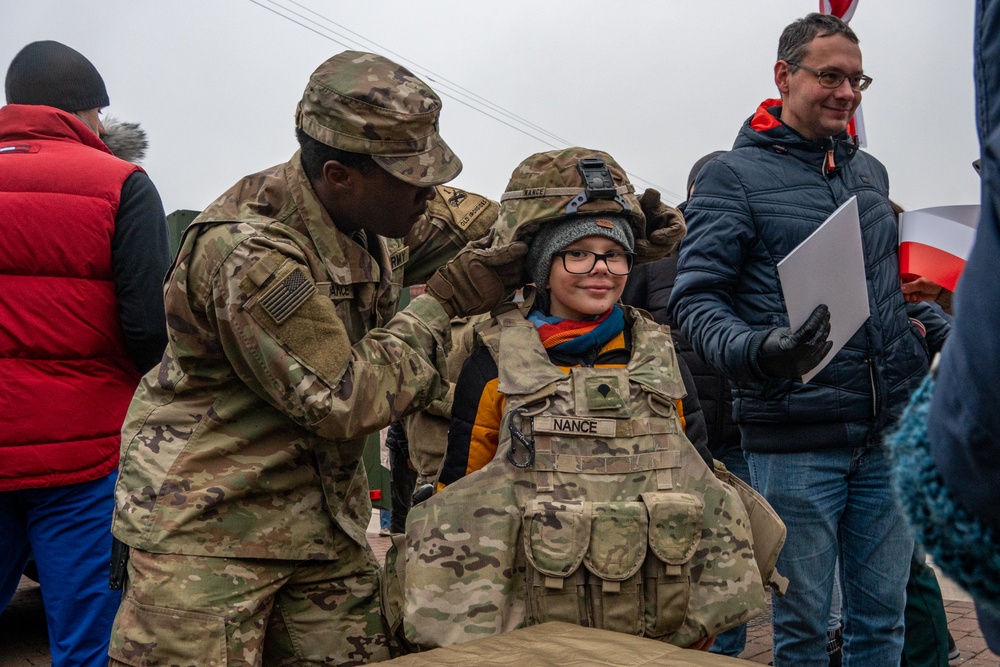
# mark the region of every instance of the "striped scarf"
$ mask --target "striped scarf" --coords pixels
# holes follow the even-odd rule
[[[586,321],[568,320],[553,316],[548,316],[540,311],[534,310],[527,317],[538,329],[539,336],[545,348],[567,353],[580,353],[595,347],[602,347],[622,332],[624,328],[624,317],[622,309],[616,305],[594,320]]]

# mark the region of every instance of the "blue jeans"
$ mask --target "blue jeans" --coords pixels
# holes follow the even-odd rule
[[[110,530],[114,504],[113,491],[117,472],[91,482],[59,487],[0,492],[0,611],[6,606],[15,592],[29,554],[33,554],[38,570],[42,597],[46,615],[53,667],[75,666],[104,667],[108,665],[108,648],[112,625],[121,599],[121,591],[109,590],[109,580],[112,537]]]
[[[787,525],[787,540],[777,562],[777,570],[790,581],[785,597],[772,597],[774,664],[779,667],[828,667],[825,644],[834,572],[839,557],[841,569],[843,600],[843,667],[862,667],[900,664],[904,635],[903,615],[906,585],[913,548],[913,538],[896,503],[889,480],[889,457],[883,447],[783,454],[747,453],[753,486],[765,496]]]
[[[718,635],[713,645],[709,652],[733,657],[737,657],[745,650],[746,640],[746,625],[744,624],[733,628]],[[726,451],[720,459],[726,466],[727,470],[749,484],[751,483],[749,468],[742,449],[732,449]]]

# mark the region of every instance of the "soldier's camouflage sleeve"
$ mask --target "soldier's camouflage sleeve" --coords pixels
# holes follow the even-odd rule
[[[438,268],[449,260],[469,242],[478,239],[490,229],[497,220],[499,204],[479,195],[448,186],[436,186],[436,198],[428,202],[428,210],[404,240],[411,253],[405,268],[404,284],[411,285],[424,283]]]
[[[407,413],[443,397],[447,391],[445,354],[450,342],[449,322],[441,306],[432,297],[418,297],[407,311],[398,314],[382,328],[374,329],[352,345],[344,324],[330,298],[313,281],[304,257],[290,244],[278,243],[260,236],[250,236],[239,242],[211,278],[211,297],[215,302],[205,310],[219,333],[220,343],[237,374],[256,394],[306,428],[325,438],[340,440],[354,438],[379,430]]]

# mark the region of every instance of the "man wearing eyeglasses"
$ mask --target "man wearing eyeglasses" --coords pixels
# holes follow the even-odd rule
[[[698,353],[734,380],[734,411],[754,483],[785,521],[789,534],[776,568],[791,581],[786,595],[773,601],[774,665],[827,666],[826,624],[835,567],[841,567],[844,602],[844,655],[851,665],[899,665],[902,646],[905,589],[913,543],[889,486],[889,461],[880,440],[928,369],[928,350],[943,342],[948,326],[923,306],[907,305],[900,291],[895,220],[889,202],[886,168],[859,148],[847,127],[872,79],[864,73],[857,35],[839,18],[812,13],[784,28],[773,73],[781,98],[764,102],[742,128],[732,150],[705,165],[686,210],[689,232],[681,251],[677,278],[669,308]],[[807,386],[800,379],[829,352],[830,312],[821,304],[799,330],[790,330],[776,265],[850,197],[858,196],[871,317]],[[917,316],[927,324],[926,340],[909,319]]]

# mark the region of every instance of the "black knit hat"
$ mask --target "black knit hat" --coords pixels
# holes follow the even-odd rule
[[[109,99],[103,79],[92,63],[76,50],[55,41],[37,41],[27,45],[15,56],[8,69],[5,82],[6,100],[8,104],[48,105],[71,113],[109,106]]]
[[[687,181],[687,187],[685,191],[686,195],[690,196],[691,189],[695,182],[697,177],[704,166],[711,160],[726,153],[726,151],[719,150],[708,154],[699,159],[692,167],[689,173]]]

